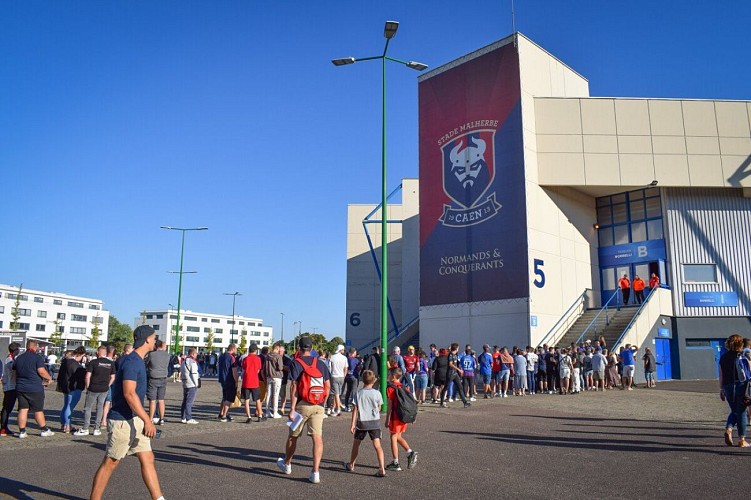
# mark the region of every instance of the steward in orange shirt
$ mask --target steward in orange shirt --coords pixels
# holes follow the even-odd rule
[[[623,298],[623,305],[627,305],[629,301],[630,295],[631,284],[627,274],[624,274],[622,278],[618,282],[620,290],[621,290]]]
[[[638,304],[642,304],[644,300],[644,290],[647,284],[637,275],[634,280],[633,284],[633,288],[635,293],[635,297]]]

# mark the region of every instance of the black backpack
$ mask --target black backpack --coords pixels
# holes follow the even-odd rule
[[[405,423],[414,423],[417,415],[417,406],[416,401],[413,396],[402,387],[389,384],[390,387],[395,390],[397,403],[393,411],[400,420]]]

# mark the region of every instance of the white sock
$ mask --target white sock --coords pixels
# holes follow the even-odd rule
[[[412,449],[408,449],[407,452],[407,454],[411,454],[413,452]]]

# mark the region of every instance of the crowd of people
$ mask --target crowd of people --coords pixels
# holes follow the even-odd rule
[[[384,359],[379,347],[364,356],[339,344],[334,353],[316,352],[309,337],[300,337],[296,353],[287,354],[282,343],[260,349],[255,343],[241,356],[233,343],[213,364],[201,366],[196,348],[190,348],[184,357],[175,359],[147,324],[135,329],[133,342],[117,357],[113,347],[102,345],[90,359],[83,346],[64,353],[58,371],[56,390],[63,394],[63,406],[60,413],[60,432],[99,436],[106,427],[108,436],[105,456],[92,485],[92,498],[100,498],[115,467],[127,454],[134,454],[140,459],[143,478],[154,499],[162,498],[149,439],[132,439],[134,434],[152,438],[158,434],[157,426],[164,425],[167,381],[174,371],[182,385],[181,423],[191,425],[198,424],[191,411],[205,371],[215,369],[222,395],[217,416],[220,422],[231,422],[233,407],[245,412],[245,423],[288,417],[289,430],[284,456],[277,460],[278,469],[289,475],[298,437],[306,426],[313,441],[313,468],[308,479],[315,484],[320,481],[319,467],[323,446],[322,419],[351,412],[350,429],[354,439],[350,459],[341,465],[348,471],[354,471],[361,442],[369,435],[379,462],[377,476],[384,477],[387,471],[401,471],[400,448],[406,452],[408,470],[416,466],[418,455],[406,441],[405,433],[417,414],[417,405],[431,403],[446,407],[458,397],[466,408],[482,394],[485,399],[542,394],[577,394],[583,391],[632,390],[639,348],[627,344],[615,352],[609,351],[603,338],[565,347],[549,346],[512,348],[484,345],[479,356],[468,344],[461,353],[457,342],[443,349],[431,344],[428,352],[410,345],[404,355],[398,346]],[[53,380],[35,341],[29,340],[22,354],[18,343],[11,343],[7,359],[0,366],[4,393],[0,434],[12,435],[7,422],[18,401],[18,438],[26,438],[29,411],[37,422],[42,438],[54,435],[44,416],[45,389]],[[720,396],[731,408],[726,424],[725,443],[733,446],[733,428],[737,428],[740,448],[751,446],[745,439],[751,404],[751,340],[734,335],[726,340],[727,351],[720,359]],[[643,364],[647,389],[655,386],[656,359],[648,347],[640,359]],[[386,464],[381,440],[380,412],[384,404],[393,460]],[[85,399],[80,428],[71,427],[73,411],[84,394]],[[383,375],[388,383],[387,402],[374,387]],[[98,410],[92,424],[93,407]],[[384,360],[387,372],[381,371]]]

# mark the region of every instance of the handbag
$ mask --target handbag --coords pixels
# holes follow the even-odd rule
[[[237,408],[241,407],[241,403],[239,389],[238,392],[236,394],[234,401],[231,403],[230,408]]]

